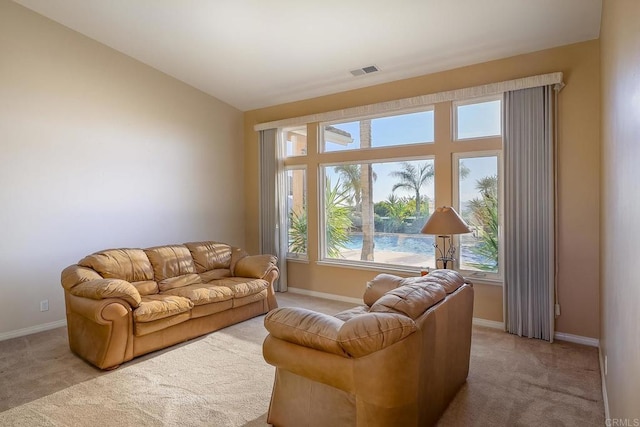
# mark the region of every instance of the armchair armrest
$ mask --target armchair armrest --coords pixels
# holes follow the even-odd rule
[[[337,340],[338,333],[344,322],[332,316],[301,308],[285,307],[287,308],[280,308],[270,311],[265,318],[264,323],[266,328],[272,336],[291,343],[342,356],[347,356]]]
[[[277,258],[272,255],[255,255],[251,256],[246,256],[238,260],[234,269],[234,276],[255,278],[262,279],[269,273],[274,270],[277,270]]]
[[[126,301],[132,308],[137,308],[141,301],[141,297],[137,289],[130,283],[124,280],[114,279],[96,279],[85,282],[82,282],[69,289],[69,293],[75,296],[88,298],[96,300],[113,298],[117,298]]]

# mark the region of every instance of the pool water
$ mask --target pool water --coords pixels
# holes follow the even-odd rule
[[[434,253],[433,243],[434,241],[433,236],[423,235],[393,234],[381,233],[376,233],[374,236],[375,249],[398,252],[419,253]],[[350,239],[346,246],[349,249],[362,249],[363,235],[359,233],[350,235]]]
[[[417,234],[383,233],[375,233],[374,238],[375,250],[434,255],[435,250],[433,246],[434,240],[434,236]],[[473,253],[470,245],[463,245],[461,249],[461,255],[466,263],[472,263],[492,265],[492,261],[486,258]],[[357,250],[362,248],[362,244],[363,238],[361,233],[353,233],[345,246],[349,250]]]

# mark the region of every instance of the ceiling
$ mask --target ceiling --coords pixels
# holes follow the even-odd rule
[[[553,47],[599,38],[602,0],[274,0],[13,0],[18,3],[197,88],[243,111],[334,93]],[[355,77],[349,71],[375,64],[381,71]]]

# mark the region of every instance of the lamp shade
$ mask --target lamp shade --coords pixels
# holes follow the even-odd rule
[[[440,235],[462,234],[471,232],[471,230],[464,221],[452,207],[442,206],[444,207],[438,207],[426,223],[421,230],[421,234]]]

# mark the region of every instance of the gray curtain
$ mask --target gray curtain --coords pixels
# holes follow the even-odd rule
[[[282,189],[284,184],[283,169],[280,164],[282,160],[280,144],[278,142],[278,133],[277,129],[260,130],[259,139],[260,167],[260,246],[262,254],[272,254],[277,256],[280,275],[275,284],[275,290],[282,292],[287,291],[286,250],[286,237],[281,234],[286,231],[286,224],[280,227],[280,221],[282,209],[282,201],[287,199]]]
[[[555,216],[553,115],[554,101],[554,90],[552,86],[545,86],[504,93],[504,141],[505,193],[504,220],[505,324],[508,332],[522,336],[553,341],[554,325],[555,253],[554,220]]]

